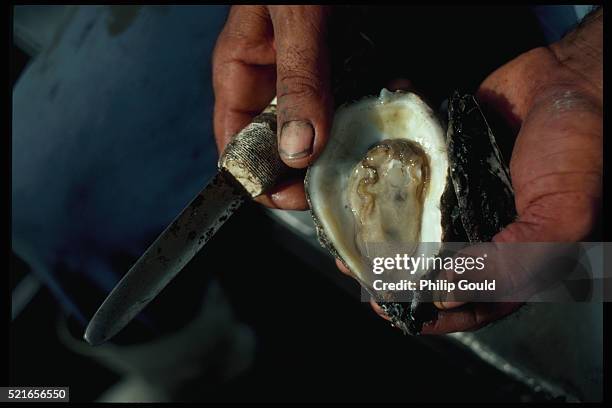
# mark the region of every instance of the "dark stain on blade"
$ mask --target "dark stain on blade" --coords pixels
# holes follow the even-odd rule
[[[228,172],[220,171],[196,197],[190,202],[170,225],[153,243],[116,286],[95,314],[86,330],[85,339],[91,344],[101,344],[116,334],[147,306],[198,252],[223,224],[249,196],[239,183]]]
[[[204,200],[204,198],[202,194],[199,194],[190,204],[190,208],[193,209],[200,207],[202,203]]]
[[[171,225],[169,231],[175,236],[173,237],[177,237],[180,231],[181,227],[175,220]]]

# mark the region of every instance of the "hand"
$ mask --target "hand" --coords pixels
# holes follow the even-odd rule
[[[321,151],[327,139],[331,122],[332,100],[329,88],[330,73],[325,37],[329,7],[319,6],[232,6],[226,24],[219,37],[213,55],[213,85],[215,96],[214,123],[216,144],[221,153],[230,139],[266,107],[273,97],[277,95],[277,117],[279,154],[288,166],[298,169],[306,168]],[[302,177],[287,182],[265,195],[258,197],[257,201],[269,207],[295,210],[307,208]]]
[[[499,109],[518,132],[510,163],[510,167],[518,219],[495,236],[492,242],[574,242],[586,239],[595,227],[601,209],[603,156],[602,83],[603,9],[600,9],[562,40],[548,47],[538,48],[519,56],[490,75],[482,84],[477,94],[481,104]],[[435,304],[440,310],[437,320],[423,327],[423,334],[439,334],[460,331],[474,330],[511,313],[520,307],[521,303],[482,303],[443,302]],[[386,318],[379,306],[372,302],[375,312]],[[528,276],[511,276],[514,282],[525,280]],[[343,272],[349,273],[340,262],[336,262]]]

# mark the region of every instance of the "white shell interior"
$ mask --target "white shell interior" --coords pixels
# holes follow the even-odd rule
[[[348,205],[345,194],[351,171],[375,143],[388,139],[408,139],[419,144],[428,156],[430,168],[430,179],[423,205],[423,215],[420,233],[420,241],[429,243],[441,241],[442,227],[440,200],[447,184],[448,162],[445,133],[433,112],[422,99],[413,93],[399,92],[392,93],[383,88],[379,97],[368,98],[339,109],[335,115],[330,138],[322,154],[309,170],[308,192],[312,209],[324,230],[326,235],[349,268],[365,284],[372,275],[371,267],[359,253],[353,238],[355,232],[354,217]],[[433,246],[427,245],[430,251]]]

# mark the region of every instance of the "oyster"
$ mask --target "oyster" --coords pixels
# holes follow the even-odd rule
[[[443,250],[443,243],[450,241],[487,241],[515,216],[514,201],[509,175],[493,136],[474,98],[456,93],[449,100],[449,125],[447,129],[427,104],[416,94],[408,92],[390,92],[383,88],[379,97],[366,98],[339,109],[335,116],[329,141],[323,153],[308,170],[305,181],[306,192],[320,242],[352,272],[364,288],[373,295],[395,324],[406,332],[418,333],[424,322],[435,318],[435,307],[430,303],[420,301],[419,293],[415,292],[409,302],[398,302],[389,295],[373,289],[372,265],[375,258],[392,257],[399,253],[411,256],[435,256]],[[415,279],[433,271],[420,270],[413,275]]]

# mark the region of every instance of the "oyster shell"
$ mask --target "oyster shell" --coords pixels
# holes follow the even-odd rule
[[[449,241],[487,241],[514,217],[514,204],[509,175],[493,136],[474,98],[456,93],[449,99],[449,128],[444,127],[431,108],[416,94],[408,92],[390,92],[383,88],[379,97],[367,98],[340,108],[335,115],[330,139],[323,153],[308,170],[305,181],[306,193],[321,244],[350,269],[362,286],[372,294],[397,326],[410,333],[418,333],[424,322],[435,318],[435,306],[421,301],[417,292],[409,302],[398,302],[373,288],[372,262],[375,257],[392,257],[396,254],[432,256],[443,250],[443,243]],[[422,270],[413,275],[415,279],[433,271]]]

